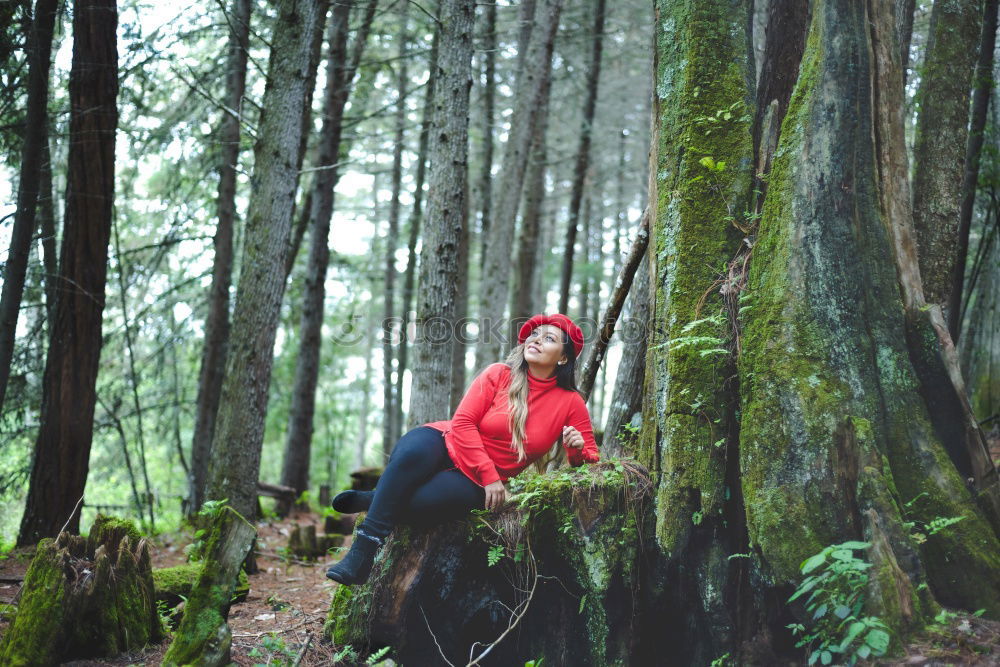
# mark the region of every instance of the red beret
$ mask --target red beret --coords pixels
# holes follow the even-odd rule
[[[584,338],[582,330],[567,316],[562,314],[547,315],[543,314],[537,314],[528,319],[519,330],[518,343],[523,343],[534,329],[543,325],[552,325],[562,330],[568,335],[574,346],[576,355],[578,358],[584,346]]]

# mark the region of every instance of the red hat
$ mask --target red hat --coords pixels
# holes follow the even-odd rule
[[[562,314],[547,315],[543,314],[536,314],[526,321],[519,330],[518,343],[523,343],[534,329],[543,325],[552,325],[562,330],[568,335],[574,346],[576,355],[578,358],[584,346],[584,338],[582,330],[567,316]]]

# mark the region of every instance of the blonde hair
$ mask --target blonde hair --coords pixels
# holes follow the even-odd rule
[[[511,370],[511,381],[508,393],[509,419],[508,425],[512,435],[511,449],[518,453],[518,462],[526,460],[525,446],[524,442],[526,438],[526,423],[528,410],[527,401],[529,389],[527,371],[527,364],[524,358],[524,344],[522,343],[513,348],[504,362]]]

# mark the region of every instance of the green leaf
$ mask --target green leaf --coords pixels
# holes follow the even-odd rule
[[[850,626],[846,635],[840,645],[840,650],[845,650],[853,641],[866,627],[864,623],[857,621]]]
[[[856,652],[857,656],[862,659],[867,659],[871,652],[870,648],[866,645],[862,645]]]
[[[826,613],[828,609],[828,605],[825,603],[821,604],[814,614],[813,619],[814,620],[818,619]]]
[[[823,665],[828,665],[832,663],[832,654],[828,651],[824,650],[821,655],[821,661]]]
[[[854,559],[853,553],[849,550],[845,549],[837,549],[832,552],[831,556],[835,559],[843,561],[850,561]]]
[[[809,665],[814,665],[820,656],[820,651],[816,650],[811,653],[808,662]]]
[[[858,541],[848,541],[836,546],[841,549],[848,549],[855,550],[866,549],[871,546],[870,543]]]
[[[889,647],[890,637],[886,632],[876,629],[872,629],[867,635],[865,639],[866,644],[872,648],[876,653],[878,655],[883,655]]]
[[[699,164],[707,168],[707,169],[714,170],[716,166],[714,159],[710,156],[706,156],[699,159]]]
[[[844,619],[850,614],[851,610],[850,608],[844,605],[840,605],[834,610],[834,614],[840,619]]]
[[[801,566],[801,570],[804,575],[814,570],[825,562],[827,553],[825,549],[824,551],[807,559]]]

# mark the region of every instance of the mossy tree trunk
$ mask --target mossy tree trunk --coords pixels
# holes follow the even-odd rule
[[[941,603],[1000,614],[1000,552],[993,512],[996,472],[981,461],[982,436],[972,425],[939,309],[924,306],[912,243],[902,130],[903,71],[893,3],[812,0],[808,14],[772,4],[760,85],[754,87],[748,2],[663,0],[657,3],[654,230],[652,264],[653,307],[641,448],[656,481],[656,537],[662,558],[666,603],[680,621],[667,626],[681,650],[677,663],[706,663],[727,652],[739,661],[760,662],[795,654],[786,624],[804,615],[803,608],[784,604],[800,580],[799,563],[831,544],[855,539],[871,542],[868,610],[902,633],[922,623]],[[919,543],[910,534],[936,518],[960,516],[963,520]],[[751,165],[761,176],[751,191]]]
[[[231,632],[226,622],[230,605],[239,580],[240,570],[256,535],[256,529],[232,508],[224,507],[214,519],[205,548],[204,564],[188,598],[180,626],[171,645],[163,659],[163,665],[201,665],[207,667],[229,664],[231,641]]]
[[[74,659],[112,656],[161,640],[163,632],[156,608],[148,543],[129,522],[98,516],[87,538],[61,533],[56,540],[46,539],[41,541],[26,575],[16,616],[0,643],[0,665],[51,665]]]

